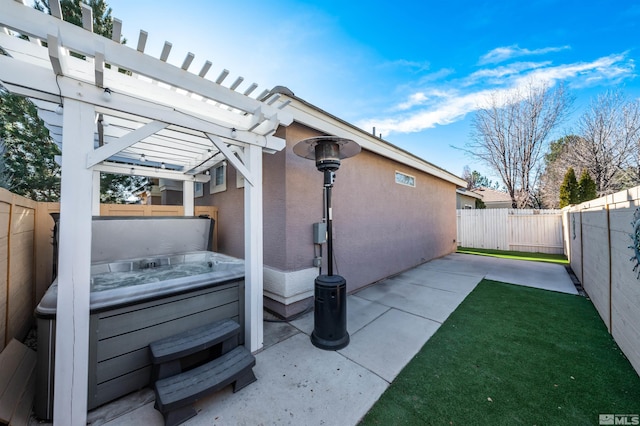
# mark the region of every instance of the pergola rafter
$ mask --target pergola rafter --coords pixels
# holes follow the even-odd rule
[[[120,44],[122,22],[114,18],[112,41],[92,32],[91,8],[82,6],[82,28],[63,21],[59,0],[50,0],[51,16],[12,0],[0,1],[0,82],[8,91],[33,99],[52,137],[62,150],[62,167],[56,358],[54,413],[54,424],[86,424],[86,419],[91,243],[91,216],[99,212],[99,176],[101,172],[130,174],[183,181],[184,214],[193,214],[194,183],[210,180],[204,171],[225,157],[246,179],[245,190],[245,340],[252,352],[262,347],[262,299],[263,295],[262,258],[262,154],[283,150],[286,142],[274,136],[279,125],[288,126],[293,120],[284,103],[267,89],[254,98],[256,83],[242,89],[243,77],[237,77],[227,86],[223,85],[230,73],[224,68],[214,81],[206,78],[213,64],[207,60],[197,74],[190,72],[195,56],[189,52],[178,67],[167,63],[172,45],[166,41],[159,59],[144,53],[149,34],[141,30],[136,49]]]

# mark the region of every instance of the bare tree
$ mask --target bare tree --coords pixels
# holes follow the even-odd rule
[[[587,169],[596,182],[597,191],[599,195],[615,192],[625,186],[624,181],[633,181],[628,183],[637,183],[640,164],[638,165],[640,137],[640,103],[636,100],[630,101],[618,90],[605,92],[594,99],[587,110],[578,121],[579,132],[581,136],[571,151],[574,163],[581,168]]]
[[[573,99],[561,85],[553,89],[547,84],[540,84],[530,81],[524,88],[506,92],[494,92],[489,100],[488,105],[477,112],[473,120],[473,140],[467,146],[467,151],[482,160],[498,174],[511,198],[513,208],[522,208],[532,204],[540,169],[541,156],[550,134],[562,121],[566,116]]]

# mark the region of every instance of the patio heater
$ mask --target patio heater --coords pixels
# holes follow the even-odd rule
[[[346,281],[342,276],[333,274],[332,208],[331,203],[331,192],[335,178],[335,173],[340,167],[340,160],[354,156],[360,152],[360,147],[355,141],[331,136],[321,136],[302,140],[295,145],[293,150],[296,155],[308,159],[315,160],[317,169],[324,174],[324,203],[327,232],[327,275],[321,274],[315,279],[314,292],[314,330],[311,335],[311,342],[318,348],[329,350],[337,350],[346,347],[349,342],[349,335],[346,328]]]

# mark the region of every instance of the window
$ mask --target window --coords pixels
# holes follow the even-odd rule
[[[226,171],[227,165],[225,161],[224,161],[214,166],[211,170],[210,194],[226,191]]]
[[[415,181],[415,177],[398,171],[396,171],[395,174],[395,182],[399,184],[408,186],[412,187],[416,187]]]
[[[202,197],[203,195],[203,183],[201,182],[195,182],[194,187],[194,197]]]

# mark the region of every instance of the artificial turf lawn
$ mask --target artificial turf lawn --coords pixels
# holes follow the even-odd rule
[[[486,249],[459,247],[458,246],[457,253],[481,255],[511,259],[535,261],[547,262],[563,264],[567,264],[569,263],[566,256],[559,254],[536,253],[513,251],[506,251]]]
[[[591,302],[584,297],[483,280],[452,314],[397,377],[362,421],[363,425],[598,425],[599,414],[640,414],[640,379],[611,337]]]

